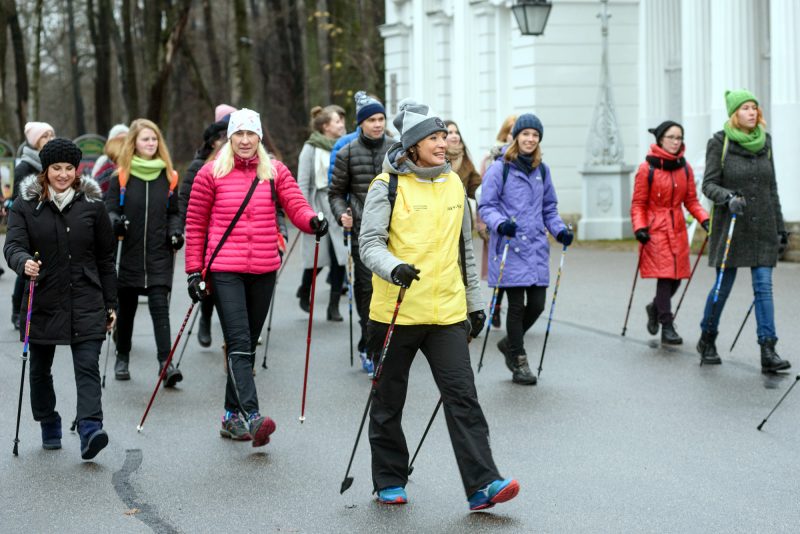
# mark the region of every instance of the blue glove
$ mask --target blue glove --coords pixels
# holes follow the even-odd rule
[[[513,221],[509,219],[501,223],[497,228],[498,234],[507,236],[507,237],[511,238],[515,237],[517,229],[517,224]]]
[[[572,243],[574,239],[574,235],[569,229],[565,228],[557,235],[556,240],[566,247],[569,247]]]

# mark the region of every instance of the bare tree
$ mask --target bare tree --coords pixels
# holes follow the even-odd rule
[[[203,9],[205,40],[207,47],[207,55],[209,63],[211,79],[215,82],[212,85],[211,96],[218,105],[224,98],[223,86],[222,82],[224,78],[218,51],[218,46],[212,8],[210,0],[203,0]]]
[[[72,89],[75,114],[75,128],[78,135],[86,133],[83,98],[80,87],[80,76],[79,61],[77,45],[77,37],[75,27],[74,11],[73,0],[67,0],[67,22],[71,73],[72,77],[71,84]]]
[[[244,0],[234,0],[234,10],[236,31],[237,71],[238,75],[239,103],[244,107],[254,107],[254,93],[252,65],[252,41],[248,28],[248,19],[247,6]]]
[[[24,126],[27,121],[27,111],[29,91],[28,83],[27,68],[25,57],[24,38],[19,19],[16,3],[14,0],[5,0],[6,4],[6,12],[8,24],[10,30],[12,46],[14,56],[17,99],[17,116],[19,124],[19,133],[20,137],[24,136]]]
[[[112,17],[110,0],[98,0],[98,8],[95,12],[94,0],[87,0],[87,18],[90,36],[94,47],[95,72],[94,83],[95,123],[97,132],[103,134],[111,128],[111,35],[112,31],[111,22]]]
[[[41,68],[41,38],[43,22],[42,11],[43,13],[43,0],[37,0],[35,7],[36,26],[35,27],[35,41],[33,57],[32,76],[31,90],[32,96],[32,116],[37,119],[40,117],[40,90]]]

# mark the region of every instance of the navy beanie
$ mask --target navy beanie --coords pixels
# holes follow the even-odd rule
[[[541,121],[533,114],[527,113],[519,116],[514,125],[512,131],[512,137],[515,138],[522,130],[530,128],[538,131],[540,138],[540,142],[543,138],[543,127]]]
[[[381,113],[385,116],[386,114],[384,106],[376,99],[367,95],[365,91],[358,91],[354,96],[356,107],[356,123],[360,125],[365,120],[375,114]]]

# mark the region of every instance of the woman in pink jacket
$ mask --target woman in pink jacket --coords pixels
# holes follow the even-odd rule
[[[215,160],[204,165],[195,177],[186,217],[186,267],[189,296],[196,302],[213,294],[220,319],[227,349],[228,371],[221,435],[236,440],[252,440],[253,447],[264,446],[275,429],[274,420],[260,414],[256,389],[252,374],[258,337],[265,320],[281,259],[278,252],[278,230],[275,204],[280,203],[293,223],[303,232],[325,235],[328,222],[318,219],[305,199],[290,172],[283,163],[270,158],[260,141],[263,136],[259,113],[244,108],[231,114],[228,129],[228,140]],[[244,210],[209,267],[209,262],[257,176],[258,182]],[[207,291],[204,282],[212,288]]]

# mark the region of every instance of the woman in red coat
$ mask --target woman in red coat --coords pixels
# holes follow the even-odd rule
[[[648,318],[647,329],[653,335],[657,334],[661,323],[662,343],[677,345],[683,342],[675,330],[671,308],[671,298],[680,287],[680,280],[690,277],[689,246],[683,207],[708,231],[709,225],[709,216],[698,201],[692,167],[684,160],[683,126],[672,121],[666,121],[648,131],[656,137],[656,143],[651,145],[646,161],[641,164],[636,175],[631,210],[632,223],[636,238],[640,243],[640,273],[643,278],[658,278],[655,300],[646,306]]]

